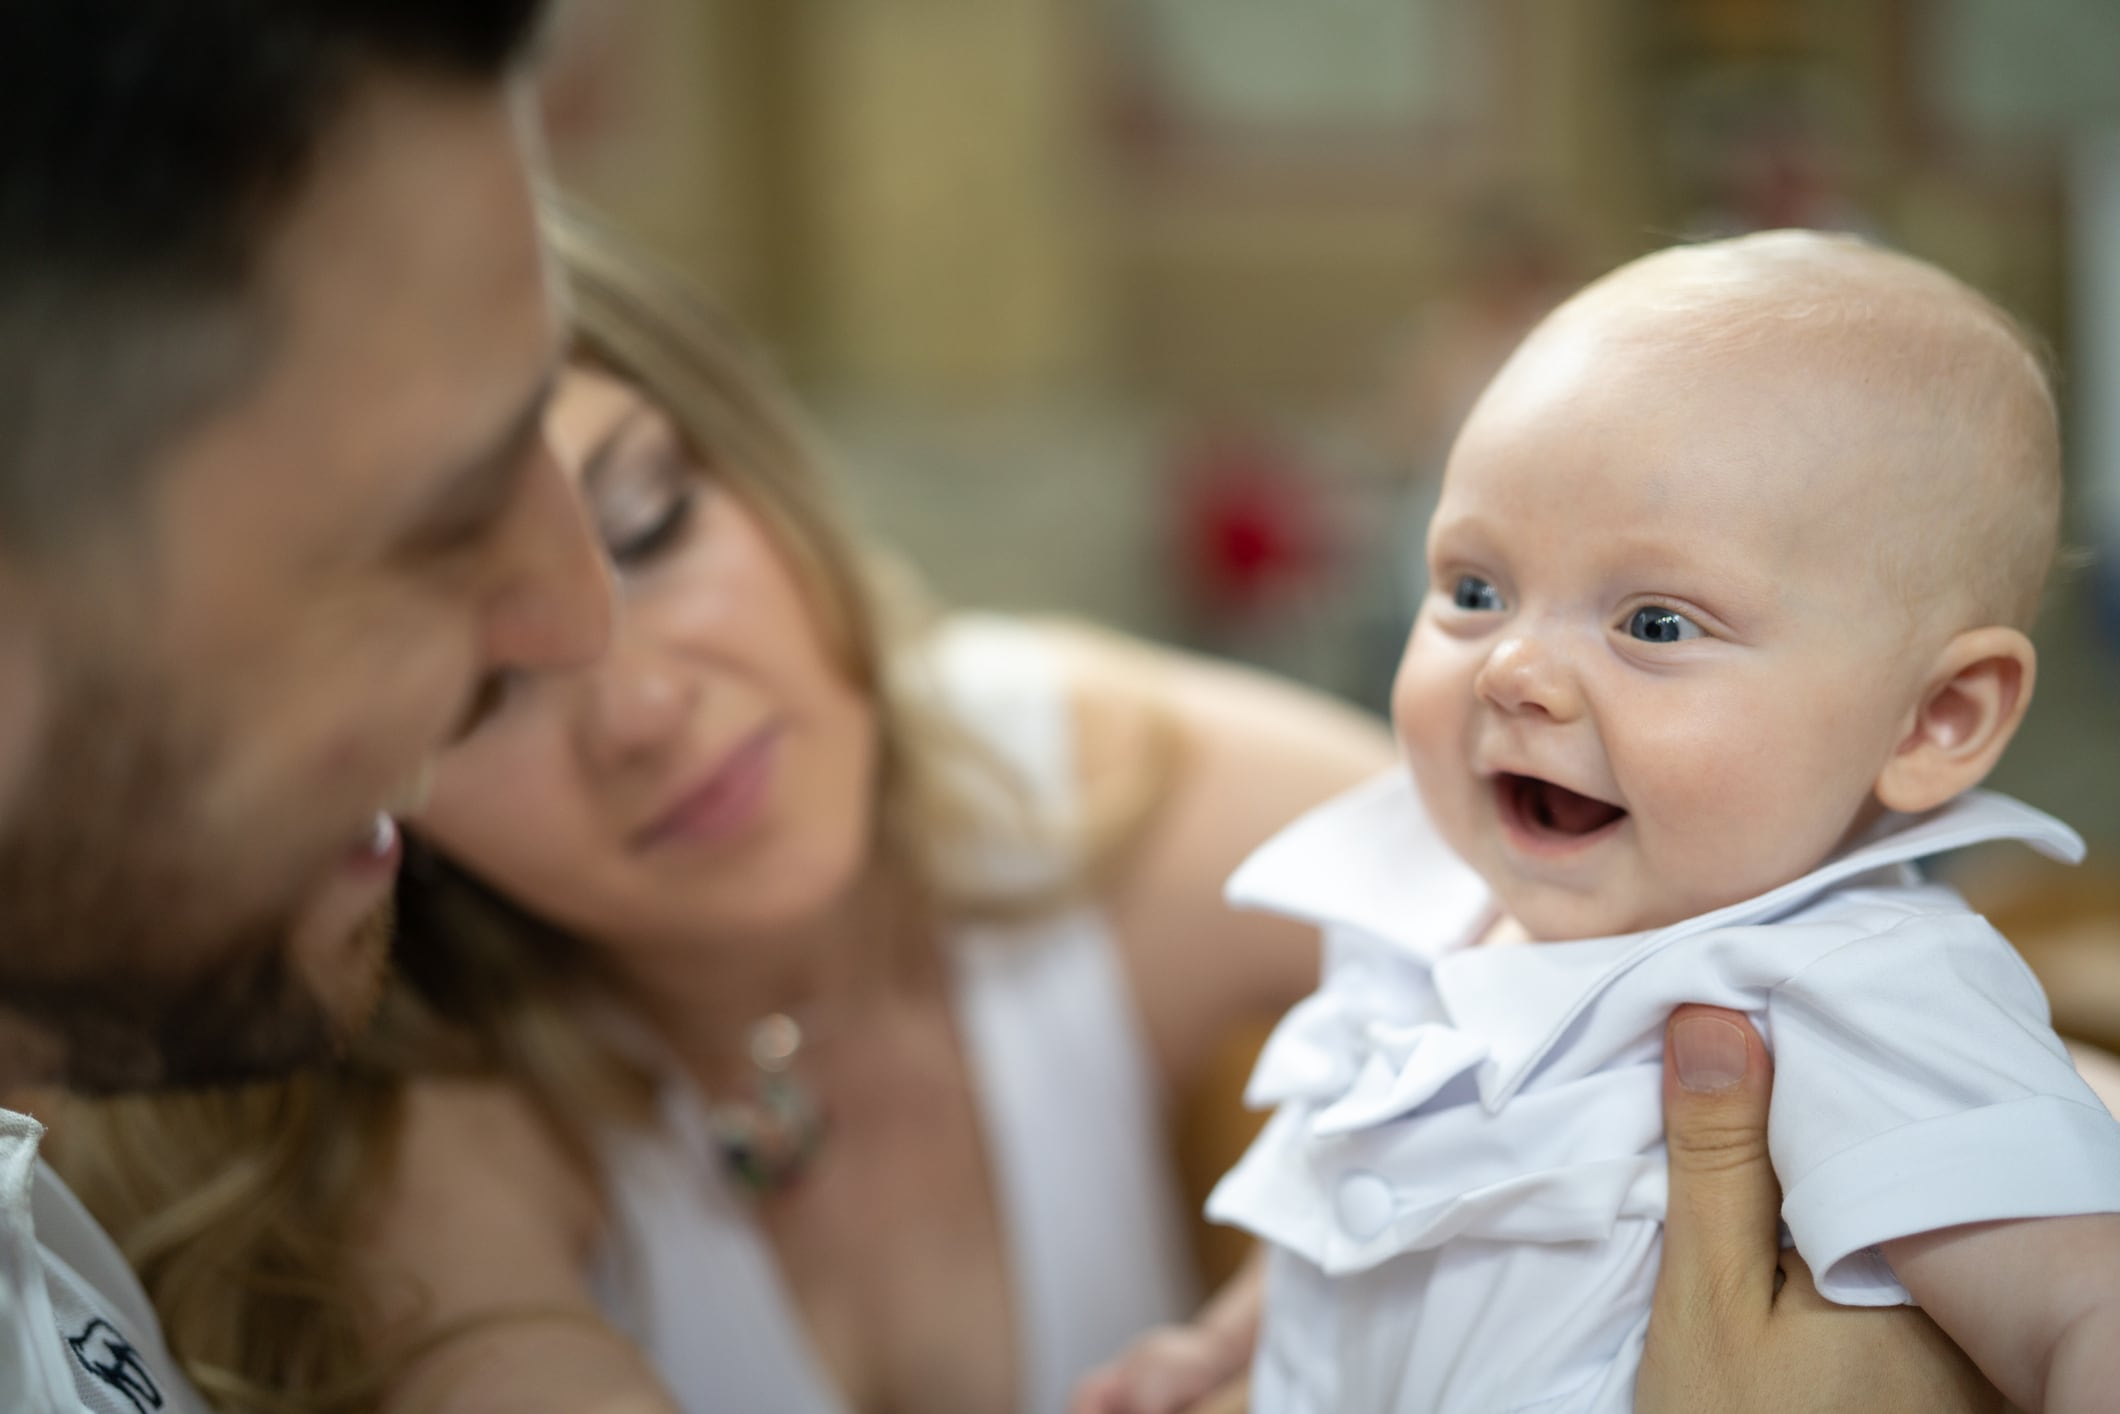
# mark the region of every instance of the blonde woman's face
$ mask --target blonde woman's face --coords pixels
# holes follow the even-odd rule
[[[758,516],[689,452],[670,419],[631,386],[594,369],[575,368],[563,380],[550,417],[551,438],[597,529],[618,585],[619,615],[611,653],[591,670],[513,685],[489,724],[445,757],[421,831],[442,851],[540,916],[607,947],[653,949],[764,935],[811,920],[847,891],[871,851],[877,725],[871,705],[835,665],[804,590]]]

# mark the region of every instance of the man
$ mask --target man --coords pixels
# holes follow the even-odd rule
[[[564,340],[535,226],[522,65],[537,23],[538,0],[3,0],[0,22],[0,788],[0,1090],[55,1083],[103,1091],[245,1079],[318,1058],[365,1020],[379,987],[398,844],[394,812],[416,809],[427,759],[464,731],[506,676],[584,663],[602,648],[609,611],[601,561],[540,425]],[[116,1254],[49,1174],[32,1175],[36,1125],[0,1110],[0,1409],[203,1409],[169,1362],[146,1304]]]

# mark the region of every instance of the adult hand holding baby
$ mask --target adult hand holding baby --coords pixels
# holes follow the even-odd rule
[[[1746,1411],[1993,1411],[2005,1402],[1968,1359],[1920,1309],[1911,1306],[1861,1307],[1834,1305],[1817,1292],[1809,1270],[1795,1250],[1778,1250],[1779,1185],[1768,1157],[1767,1121],[1773,1065],[1756,1031],[1737,1014],[1706,1007],[1683,1007],[1674,1013],[1666,1034],[1664,1099],[1671,1186],[1660,1271],[1635,1398],[1636,1414],[1685,1414],[1706,1409],[1742,1414]]]

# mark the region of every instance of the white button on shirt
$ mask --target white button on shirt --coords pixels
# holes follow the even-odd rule
[[[1258,851],[1229,882],[1231,901],[1311,921],[1326,934],[1323,984],[1277,1027],[1252,1078],[1249,1099],[1278,1113],[1209,1201],[1210,1216],[1248,1228],[1273,1245],[1252,1406],[1263,1414],[1388,1411],[1628,1411],[1653,1288],[1666,1195],[1660,1090],[1662,1029],[1673,1006],[1701,1001],[1749,1013],[1777,1057],[1770,1141],[1791,1236],[1829,1299],[1860,1306],[1908,1300],[1875,1244],[1963,1222],[2120,1210],[2120,1129],[2073,1071],[2034,977],[2004,940],[1949,889],[1922,881],[1911,861],[1989,840],[2016,839],[2073,862],[2083,845],[2068,827],[2015,801],[1977,791],[1924,818],[1890,817],[1862,841],[1805,878],[1752,900],[1642,935],[1497,948],[1469,947],[1495,912],[1487,887],[1437,836],[1402,771],[1315,810]]]
[[[1337,1218],[1347,1234],[1359,1242],[1370,1240],[1382,1234],[1391,1223],[1395,1210],[1395,1194],[1390,1182],[1381,1175],[1367,1171],[1355,1171],[1339,1180],[1336,1205]]]

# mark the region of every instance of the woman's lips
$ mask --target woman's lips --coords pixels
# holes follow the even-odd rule
[[[1521,846],[1541,854],[1565,853],[1585,848],[1615,832],[1628,817],[1623,808],[1539,778],[1501,772],[1492,779],[1499,814],[1510,838]]]
[[[780,733],[777,726],[768,724],[740,742],[713,769],[636,836],[636,848],[650,849],[674,843],[718,843],[742,833],[755,821],[770,795]]]

